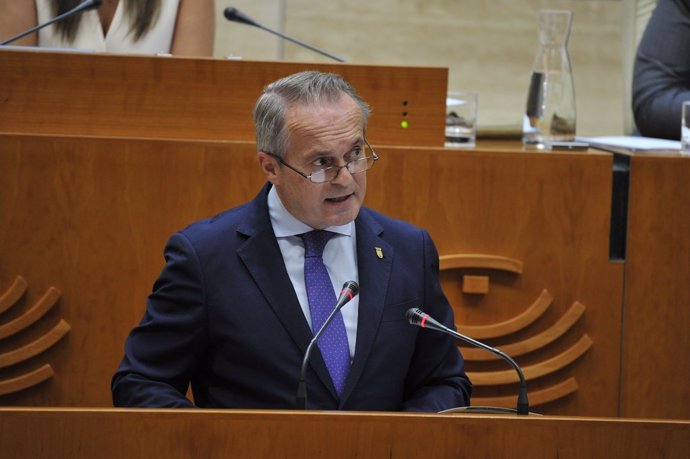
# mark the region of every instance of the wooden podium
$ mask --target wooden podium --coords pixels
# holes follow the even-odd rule
[[[628,419],[565,417],[535,417],[383,413],[346,413],[267,411],[66,409],[22,409],[0,408],[0,440],[4,452],[18,458],[88,458],[157,457],[170,459],[195,457],[214,458],[301,458],[305,457],[352,458],[382,458],[517,457],[648,458],[653,457],[684,458],[690,445],[690,422]]]

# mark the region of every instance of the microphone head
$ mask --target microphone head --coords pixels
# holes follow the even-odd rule
[[[224,11],[224,15],[227,20],[259,27],[258,23],[257,23],[235,7],[227,7]]]
[[[357,295],[359,291],[359,287],[357,282],[353,281],[348,281],[344,283],[342,291],[347,291],[350,293],[351,297],[353,297]]]
[[[411,325],[416,325],[421,326],[423,320],[426,315],[421,309],[417,308],[409,308],[406,313],[406,317]]]

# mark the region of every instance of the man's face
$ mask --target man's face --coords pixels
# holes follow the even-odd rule
[[[351,153],[364,145],[362,115],[359,107],[348,95],[342,95],[336,103],[325,102],[319,105],[294,105],[287,108],[286,115],[286,124],[289,134],[288,146],[284,161],[308,176],[315,170],[329,165],[342,166],[353,157]],[[284,205],[293,216],[310,226],[317,229],[349,223],[355,219],[362,205],[366,191],[366,171],[353,175],[344,167],[333,181],[322,183],[313,183],[280,163],[276,159],[260,151],[259,161],[270,182],[274,185]]]

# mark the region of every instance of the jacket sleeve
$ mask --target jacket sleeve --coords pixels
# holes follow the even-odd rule
[[[127,407],[194,407],[193,403],[185,397],[193,372],[193,367],[205,350],[207,339],[203,278],[199,261],[192,246],[183,234],[178,233],[169,240],[165,250],[166,265],[154,285],[153,290],[147,301],[147,308],[139,325],[132,330],[125,342],[125,355],[112,380],[111,388],[114,406]]]
[[[443,333],[428,329],[419,329],[415,349],[406,383],[406,395],[403,407],[403,411],[440,411],[456,407],[469,405],[472,388],[471,383],[464,370],[464,361],[454,338]],[[455,329],[453,311],[441,288],[439,276],[439,259],[437,251],[428,233],[423,230],[424,260],[424,299],[423,310],[431,316],[451,329]]]

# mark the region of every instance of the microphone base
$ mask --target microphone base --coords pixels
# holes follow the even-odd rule
[[[485,406],[464,406],[462,407],[456,407],[440,411],[439,414],[458,414],[462,413],[469,414],[489,414],[512,415],[518,415],[517,409],[512,408]],[[542,416],[540,413],[528,412],[528,415]]]

